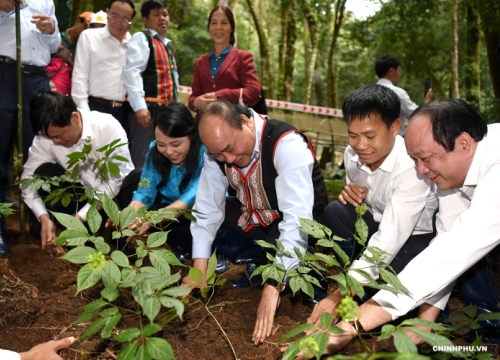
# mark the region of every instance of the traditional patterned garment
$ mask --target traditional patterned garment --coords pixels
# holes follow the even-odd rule
[[[150,32],[144,31],[147,40],[150,48],[150,54],[146,68],[143,74],[143,78],[145,97],[158,98],[156,99],[178,100],[178,91],[176,83],[176,76],[177,68],[175,58],[171,50],[166,47],[160,39],[152,36]]]

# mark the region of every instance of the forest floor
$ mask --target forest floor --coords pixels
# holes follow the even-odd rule
[[[72,324],[81,313],[84,305],[100,297],[98,288],[87,289],[76,296],[76,279],[79,267],[61,259],[55,249],[42,250],[37,242],[27,234],[25,241],[20,240],[19,212],[6,218],[11,255],[9,259],[0,259],[0,348],[24,351],[41,342],[71,336],[79,337],[90,324]],[[312,310],[302,303],[299,296],[292,297],[290,290],[285,290],[276,317],[272,336],[262,345],[254,346],[251,341],[255,317],[261,294],[262,286],[236,290],[227,283],[217,289],[209,304],[215,316],[228,336],[239,359],[243,360],[264,359],[281,359],[281,353],[277,341],[300,323],[304,323]],[[233,353],[216,323],[196,301],[190,301],[185,310],[183,321],[177,318],[168,323],[163,329],[161,336],[169,341],[177,360],[234,359]],[[71,347],[60,352],[63,359],[116,359],[121,347],[117,342],[101,339],[99,335],[94,335],[88,340],[75,342]],[[366,339],[368,347],[373,351],[395,351],[391,340],[379,341],[376,335],[368,335]],[[352,341],[341,353],[348,355],[365,352],[358,341]],[[245,268],[232,265],[230,271],[224,275],[229,279],[238,279],[242,274]],[[451,312],[456,314],[464,304],[455,293],[450,301]],[[127,327],[136,326],[129,318],[123,318],[115,334]],[[488,351],[494,353],[499,351],[496,346],[489,346]],[[463,344],[463,340],[457,339],[454,343]]]

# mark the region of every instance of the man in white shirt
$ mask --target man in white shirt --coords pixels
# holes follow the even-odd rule
[[[294,247],[305,253],[308,243],[307,235],[299,231],[299,218],[320,217],[327,200],[326,190],[321,172],[307,137],[285,122],[265,118],[250,109],[220,99],[204,106],[198,114],[200,135],[207,150],[194,207],[197,222],[192,222],[193,250],[194,267],[200,269],[204,279],[216,234],[221,224],[252,240],[263,239],[271,243],[279,239],[290,253],[295,254]],[[256,344],[262,343],[271,332],[280,292],[275,280],[270,279],[264,286],[252,340]],[[287,269],[299,267],[297,256],[291,258],[280,256],[278,260]],[[183,286],[200,286],[185,276]],[[236,191],[236,196],[225,197],[229,186]]]
[[[363,217],[369,229],[367,246],[377,247],[392,255],[385,258],[383,262],[391,265],[395,272],[399,274],[409,261],[426,248],[435,235],[433,217],[438,205],[435,185],[417,173],[414,163],[407,153],[403,139],[398,133],[400,123],[399,114],[400,104],[398,96],[388,88],[380,85],[373,84],[355,90],[345,101],[342,108],[345,120],[348,126],[349,144],[345,151],[344,158],[347,184],[337,200],[331,203],[325,208],[324,217],[325,224],[332,230],[332,234],[347,239],[337,243],[353,260],[349,274],[363,284],[369,281],[352,269],[361,269],[376,281],[379,277],[378,270],[361,255],[358,259],[359,249],[353,238],[357,216],[355,207],[363,203],[367,205],[367,212]],[[307,322],[319,324],[320,315],[326,311],[337,317],[335,310],[342,297],[338,289],[316,306]],[[370,251],[365,250],[364,255],[371,257]]]
[[[126,106],[124,109],[124,100],[126,96],[126,90],[124,82],[123,71],[126,64],[126,52],[127,44],[131,36],[129,31],[135,12],[134,3],[129,0],[115,0],[110,2],[107,12],[108,16],[107,25],[102,28],[83,32],[80,36],[76,50],[72,79],[72,96],[78,108],[84,110],[95,110],[113,115],[122,125],[128,132],[128,124]]]
[[[381,325],[406,314],[411,310],[424,303],[438,303],[447,298],[455,280],[468,269],[485,256],[500,243],[500,192],[498,192],[498,180],[500,176],[500,124],[492,124],[487,126],[474,109],[463,101],[455,99],[433,101],[424,105],[414,112],[409,121],[405,142],[408,153],[415,162],[418,173],[426,177],[438,187],[439,211],[436,222],[438,234],[427,248],[412,260],[398,276],[402,283],[410,292],[395,295],[387,291],[381,291],[360,307],[359,323],[365,331],[369,331]],[[328,352],[336,352],[356,336],[357,331],[350,323],[341,322],[336,325],[345,331],[343,336],[330,336]]]
[[[68,347],[75,341],[75,337],[69,337],[56,341],[52,340],[35,346],[28,351],[19,353],[11,351],[0,349],[0,358],[3,360],[63,360],[57,353],[57,351],[64,349]]]
[[[410,116],[418,107],[410,98],[406,91],[396,85],[400,78],[402,70],[402,65],[400,61],[396,56],[388,55],[377,60],[375,67],[375,71],[379,79],[377,84],[388,87],[396,93],[400,99],[401,103],[400,116],[399,116],[401,123],[399,133],[399,135],[404,136],[406,127],[407,121]],[[431,88],[423,97],[426,102],[432,100],[433,93]]]
[[[124,70],[124,79],[130,105],[133,111],[129,115],[131,150],[132,159],[136,167],[142,166],[151,141],[155,139],[151,121],[158,106],[178,100],[178,79],[177,68],[174,55],[170,48],[172,42],[166,36],[170,21],[169,13],[165,2],[158,0],[147,0],[142,4],[141,9],[142,17],[146,30],[135,33],[129,41],[126,53],[127,65]]]
[[[86,189],[95,189],[114,198],[123,199],[120,203],[126,206],[130,201],[133,191],[137,185],[138,181],[133,184],[133,180],[129,175],[134,169],[127,146],[118,147],[113,154],[124,158],[129,161],[115,161],[120,170],[117,178],[110,176],[108,180],[103,179],[99,174],[99,169],[93,170],[93,166],[96,161],[105,156],[98,149],[118,139],[126,144],[127,138],[125,132],[116,119],[108,114],[77,109],[73,100],[66,96],[50,91],[42,91],[31,99],[30,118],[33,130],[37,134],[29,151],[29,156],[22,173],[21,180],[29,178],[35,173],[48,176],[55,176],[64,174],[67,169],[68,154],[83,150],[84,144],[90,144],[92,149],[84,161],[80,164],[78,178]],[[22,193],[23,199],[32,212],[37,221],[30,221],[30,233],[36,237],[40,237],[42,248],[55,241],[55,227],[48,213],[45,203],[37,191],[27,188]],[[75,218],[85,223],[90,204],[86,204],[76,211]],[[39,222],[41,227],[34,231]]]

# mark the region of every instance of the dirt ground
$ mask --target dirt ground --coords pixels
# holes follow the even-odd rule
[[[7,232],[12,253],[9,259],[0,259],[0,348],[24,351],[39,343],[52,339],[81,335],[90,324],[72,324],[82,311],[82,306],[99,297],[99,289],[89,289],[76,296],[76,278],[79,267],[59,258],[54,250],[42,251],[36,241],[28,235],[26,240],[20,241],[19,213],[6,218]],[[264,344],[256,347],[250,342],[262,286],[244,289],[233,289],[227,284],[217,290],[210,303],[217,319],[229,337],[239,359],[243,360],[264,359],[281,359],[281,354],[277,342],[282,336],[306,320],[311,310],[300,301],[300,296],[292,297],[289,291],[285,292],[275,319],[274,333]],[[176,319],[167,324],[162,331],[162,335],[171,345],[178,360],[234,359],[233,353],[215,322],[198,303],[191,301],[186,307],[183,321]],[[116,342],[101,339],[98,334],[85,341],[76,341],[71,347],[60,352],[63,359],[116,359],[121,346]],[[373,351],[395,351],[391,340],[380,341],[375,336],[366,338],[368,345]],[[343,354],[355,354],[364,351],[357,341],[353,341],[344,350]],[[463,305],[458,297],[454,296],[451,301],[452,312],[457,312]],[[239,278],[244,270],[239,266],[227,274],[228,279]],[[124,322],[129,326],[136,326],[127,319],[119,323],[117,333],[124,328]],[[498,351],[496,347],[491,347],[493,353]]]

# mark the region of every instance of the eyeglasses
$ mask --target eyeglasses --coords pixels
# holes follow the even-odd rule
[[[132,22],[129,18],[125,17],[121,17],[117,14],[115,13],[111,13],[109,16],[110,20],[111,18],[114,22],[119,21],[120,21],[125,25],[131,25],[132,23]]]

